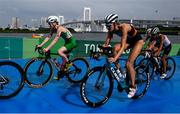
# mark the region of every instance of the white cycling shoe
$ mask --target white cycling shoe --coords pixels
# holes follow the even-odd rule
[[[167,75],[168,74],[164,73],[160,76],[160,79],[164,79]]]
[[[127,98],[132,98],[135,94],[137,90],[137,86],[136,88],[129,88],[129,92],[127,96],[129,97]]]

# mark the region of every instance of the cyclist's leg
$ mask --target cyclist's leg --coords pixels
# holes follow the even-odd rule
[[[155,57],[151,60],[153,60],[153,64],[155,69],[154,70],[158,72],[159,68],[158,70],[159,66],[159,65],[157,61],[157,57]],[[156,46],[154,46],[152,50],[153,52],[153,56],[157,56],[158,47]]]
[[[119,43],[120,44],[115,44],[113,50],[115,56],[119,51],[121,48],[121,44]],[[116,67],[119,68],[120,68],[119,59],[115,62]],[[130,44],[126,44],[125,47],[126,50],[127,48],[129,45]]]
[[[77,46],[76,41],[74,37],[71,37],[67,42],[66,41],[64,46],[66,49],[66,53],[69,53]],[[67,58],[65,62],[67,63],[65,65],[66,71],[72,64],[69,60],[67,56],[66,54],[66,56]]]
[[[133,90],[133,93],[129,93],[128,96],[129,98],[133,97],[136,91],[135,80],[135,72],[134,65],[133,65],[136,58],[140,53],[142,48],[144,44],[144,41],[142,40],[138,40],[140,41],[137,41],[133,47],[131,52],[129,56],[126,64],[127,70],[130,76],[131,80],[131,87],[130,88],[132,92]]]
[[[162,74],[161,78],[164,78],[168,75],[166,74],[167,68],[166,70],[167,66],[167,61],[166,60],[171,50],[171,45],[169,45],[169,46],[165,48],[163,53],[162,60],[163,69],[162,70]]]
[[[66,46],[65,48],[64,46],[62,47],[58,50],[58,54],[62,57],[62,61],[61,70],[65,69],[64,68],[65,63],[68,61],[68,58],[66,54],[64,53],[67,52]]]
[[[119,50],[120,50],[121,44],[115,44],[113,48],[114,55],[116,55]],[[119,69],[120,68],[120,64],[117,62],[119,62],[119,58],[115,63],[115,66]]]
[[[163,54],[162,59],[163,69],[162,73],[166,73],[166,69],[167,65],[166,58],[169,56],[167,54]]]

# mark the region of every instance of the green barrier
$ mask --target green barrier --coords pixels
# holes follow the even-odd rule
[[[23,38],[6,37],[1,37],[0,40],[0,57],[1,59],[14,58],[30,58],[39,56],[40,55],[36,52],[34,52],[35,45],[40,44],[44,39]],[[97,51],[99,50],[98,45],[104,43],[104,41],[99,41],[81,40],[77,40],[77,48],[75,48],[72,52],[74,57],[78,56],[76,57],[85,56],[85,57],[89,56],[89,51],[92,50]],[[173,56],[180,55],[180,44],[173,44],[172,47],[172,49],[170,53],[170,56]],[[57,53],[57,50],[64,45],[64,40],[60,38],[58,41],[51,49],[52,52]],[[47,42],[44,47],[46,47],[50,44],[53,39],[49,39],[51,40]],[[126,50],[128,51],[124,52],[124,55],[126,55],[130,53],[130,50]],[[116,42],[112,42],[111,45],[113,46],[115,43]]]
[[[14,58],[22,58],[22,53],[23,49],[22,51],[23,47],[22,49],[23,45],[22,38],[6,37],[1,37],[0,40],[0,48],[1,46],[0,50],[0,54],[1,52],[0,57],[1,59]]]
[[[30,58],[39,56],[37,52],[36,54],[34,50],[36,45],[39,44],[39,39],[27,39],[29,38],[23,40],[23,58]]]
[[[170,56],[175,56],[180,55],[179,51],[180,49],[180,44],[173,44],[172,47],[170,54]]]

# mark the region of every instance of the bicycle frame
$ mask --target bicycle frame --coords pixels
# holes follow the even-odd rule
[[[97,80],[96,79],[95,87],[98,88],[102,86],[105,78],[105,74],[105,72],[109,73],[110,72],[112,77],[116,80],[119,85],[120,85],[121,81],[121,78],[126,79],[126,77],[122,77],[119,76],[115,70],[115,68],[110,65],[112,64],[116,64],[114,63],[110,63],[108,60],[108,58],[106,58],[106,62],[103,66],[103,71],[102,69],[103,72],[101,72]],[[120,72],[120,75],[122,76],[122,72]],[[101,79],[101,82],[98,81]],[[102,73],[103,73],[104,73],[103,75]]]

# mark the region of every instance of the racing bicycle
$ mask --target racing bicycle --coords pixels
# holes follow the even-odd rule
[[[147,66],[150,73],[150,77],[154,79],[155,77],[156,76],[161,75],[163,70],[162,57],[162,55],[158,56],[154,56],[152,51],[150,50],[142,50],[142,54],[139,56],[139,60],[136,61],[139,61],[135,63],[137,64],[136,66],[140,67],[145,70],[147,69]],[[166,60],[167,66],[166,70],[167,76],[164,78],[162,79],[169,80],[173,76],[176,70],[176,65],[175,60],[171,57],[167,57]],[[143,73],[143,70],[142,71]]]
[[[117,69],[114,63],[110,63],[108,60],[108,58],[113,56],[113,51],[112,47],[108,47],[98,46],[99,47],[101,51],[99,52],[95,52],[91,51],[91,56],[94,57],[98,58],[99,55],[99,58],[101,54],[104,54],[106,57],[106,63],[102,66],[98,66],[91,69],[88,73],[84,80],[81,84],[80,92],[81,94],[81,98],[85,104],[91,107],[97,107],[101,106],[107,102],[113,92],[114,80],[116,80],[118,84],[117,87],[119,92],[123,92],[124,89],[126,93],[129,93],[129,88],[131,84],[129,74],[128,76],[127,70],[125,74],[121,72],[118,75],[116,71]],[[141,69],[141,67],[136,67],[135,69],[136,73],[136,77],[135,82],[137,87],[137,91],[134,97],[132,97],[132,99],[136,99],[140,98],[145,95],[145,94],[147,91],[150,84],[150,77],[148,71],[149,70],[145,70],[148,72],[139,73]]]
[[[57,61],[57,59],[52,57],[52,55],[59,55],[56,53],[52,53],[49,51],[45,53],[44,53],[42,48],[36,46],[35,51],[38,51],[39,54],[43,56],[41,57],[39,57],[33,58],[27,62],[27,63],[24,68],[26,81],[29,86],[35,88],[39,88],[43,86],[49,82],[53,76],[53,65],[54,65],[58,72],[57,73],[58,78],[62,78],[62,77],[66,76],[70,82],[77,83],[81,82],[84,78],[89,69],[89,65],[87,61],[83,58],[75,58],[71,60],[70,61],[71,64],[67,70],[62,70],[62,67],[66,66],[66,63],[64,66]]]

